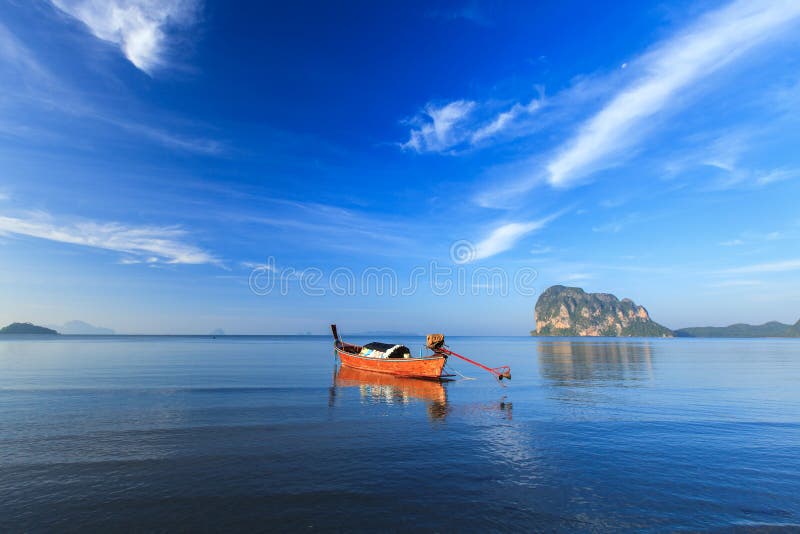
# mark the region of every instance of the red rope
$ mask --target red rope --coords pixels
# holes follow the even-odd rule
[[[504,378],[511,380],[510,367],[506,366],[503,366],[495,368],[491,368],[471,359],[454,352],[444,347],[439,347],[435,351],[446,355],[455,356],[481,368],[495,375],[500,381]]]

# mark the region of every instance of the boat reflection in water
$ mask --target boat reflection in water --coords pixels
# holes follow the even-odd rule
[[[337,366],[334,375],[334,385],[331,391],[330,403],[332,406],[336,393],[336,388],[359,388],[361,398],[377,403],[394,404],[409,404],[413,401],[422,401],[426,403],[429,417],[433,420],[444,419],[449,411],[446,390],[443,381],[435,380],[428,380],[396,376],[387,374],[355,369],[345,366]]]
[[[596,385],[606,382],[624,383],[622,385],[632,386],[651,379],[655,347],[649,340],[610,340],[593,339],[580,341],[568,340],[540,340],[537,345],[542,376],[558,385]]]

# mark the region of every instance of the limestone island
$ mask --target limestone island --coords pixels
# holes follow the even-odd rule
[[[540,295],[535,306],[535,314],[536,330],[530,332],[534,336],[597,336],[620,337],[674,337],[674,333],[669,329],[653,321],[645,308],[626,298],[619,300],[615,295],[604,293],[586,293],[582,288],[557,285],[548,288]]]

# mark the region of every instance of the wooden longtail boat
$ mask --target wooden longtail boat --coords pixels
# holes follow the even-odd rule
[[[409,353],[405,352],[405,357],[374,357],[368,348],[345,342],[340,339],[335,325],[331,325],[334,341],[334,348],[342,364],[354,369],[388,374],[397,376],[438,380],[442,378],[442,372],[448,357],[437,352],[430,356],[422,357],[411,357]]]
[[[454,356],[491,373],[500,381],[511,378],[510,368],[506,366],[492,368],[450,350],[445,343],[444,334],[428,334],[426,338],[426,347],[434,353],[429,356],[414,358],[406,346],[374,342],[361,346],[342,341],[338,334],[336,325],[332,323],[331,328],[334,339],[334,349],[342,364],[351,368],[388,374],[397,376],[440,380],[443,376],[442,372],[448,356]]]

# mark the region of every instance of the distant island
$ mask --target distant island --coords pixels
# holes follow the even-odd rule
[[[16,334],[59,335],[58,331],[48,328],[35,325],[31,323],[13,323],[0,329],[0,334]]]
[[[677,337],[700,337],[751,338],[776,337],[800,337],[800,320],[793,325],[790,325],[775,321],[768,322],[761,325],[752,325],[740,323],[731,325],[724,327],[695,327],[679,329],[674,332]]]
[[[536,329],[530,332],[534,336],[595,336],[618,337],[761,338],[769,337],[786,338],[800,338],[800,319],[793,325],[772,321],[761,325],[735,324],[724,327],[696,327],[684,328],[673,331],[653,321],[645,308],[626,298],[619,300],[615,295],[604,293],[586,293],[582,288],[557,285],[549,288],[541,294],[535,306],[535,317]]]
[[[112,329],[95,326],[83,321],[77,320],[73,320],[67,322],[62,325],[48,325],[48,328],[55,330],[64,335],[115,335],[115,331]]]
[[[615,295],[604,293],[586,293],[582,288],[557,285],[549,288],[540,295],[535,306],[535,315],[536,329],[530,333],[535,336],[590,336],[625,337],[674,337],[673,331],[653,321],[644,307],[636,305],[632,300],[626,298],[619,300]]]

